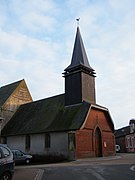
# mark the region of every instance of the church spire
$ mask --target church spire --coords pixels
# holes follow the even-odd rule
[[[82,39],[79,28],[79,26],[78,25],[76,35],[73,52],[71,62],[71,64],[64,70],[65,72],[63,73],[65,78],[65,105],[67,106],[80,103],[84,101],[91,103],[96,103],[95,84],[95,71],[90,65],[87,56]]]
[[[86,70],[93,75],[95,74],[94,69],[90,66],[87,56],[84,46],[80,32],[79,26],[78,25],[77,29],[75,41],[74,46],[71,62],[71,63],[65,70],[66,73],[71,72],[75,70],[80,69],[80,68]]]

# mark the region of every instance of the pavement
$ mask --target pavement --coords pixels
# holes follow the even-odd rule
[[[107,164],[109,165],[109,164],[111,165],[116,164],[114,165],[119,164],[135,164],[135,153],[117,153],[116,156],[102,157],[97,157],[84,159],[80,159],[75,162],[76,164],[87,163],[92,164],[90,165],[95,164],[103,165]]]
[[[134,172],[135,170],[135,153],[119,153],[115,155],[117,156],[104,157],[92,158],[90,158],[80,159],[76,161],[66,162],[60,163],[48,164],[44,164],[21,166],[15,166],[15,174],[14,172],[13,180],[42,180],[43,174],[44,174],[44,170],[43,169],[47,167],[69,166],[73,166],[88,165],[96,165],[94,164],[101,165],[107,165],[112,164],[110,165],[117,164],[130,164],[134,165],[133,168]]]
[[[29,168],[26,167],[21,169],[17,167],[15,167],[15,172],[14,173],[13,180],[41,180],[44,172],[45,171],[41,169]]]

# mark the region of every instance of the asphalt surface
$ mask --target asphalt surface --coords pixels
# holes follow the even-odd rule
[[[71,179],[78,180],[85,180],[89,179],[94,180],[134,180],[135,178],[135,153],[129,154],[130,153],[127,153],[123,154],[116,154],[118,155],[112,157],[108,157],[92,158],[80,159],[76,161],[60,163],[50,164],[42,164],[22,166],[16,166],[14,175],[13,180],[53,180],[53,179],[57,180],[61,179],[68,180],[68,179],[73,180]]]
[[[133,171],[130,169],[132,166],[125,164],[127,165],[96,165],[90,166],[92,165],[78,166],[60,167],[53,167],[45,168],[45,172],[43,176],[43,180],[135,180],[135,171]]]
[[[25,166],[25,169],[24,167],[22,168],[15,167],[15,172],[13,178],[13,180],[41,180],[44,172],[44,170],[35,168],[29,168]]]

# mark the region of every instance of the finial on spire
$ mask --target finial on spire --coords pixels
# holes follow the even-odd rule
[[[79,28],[79,24],[80,18],[78,18],[76,19],[77,23],[77,25]]]

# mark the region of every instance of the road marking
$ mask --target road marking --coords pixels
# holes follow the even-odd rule
[[[44,170],[43,169],[39,169],[37,174],[34,179],[35,180],[41,180],[44,173]]]
[[[92,174],[99,180],[107,180],[104,178],[98,173],[91,169]]]
[[[130,170],[135,171],[135,165],[134,165],[130,167]]]

